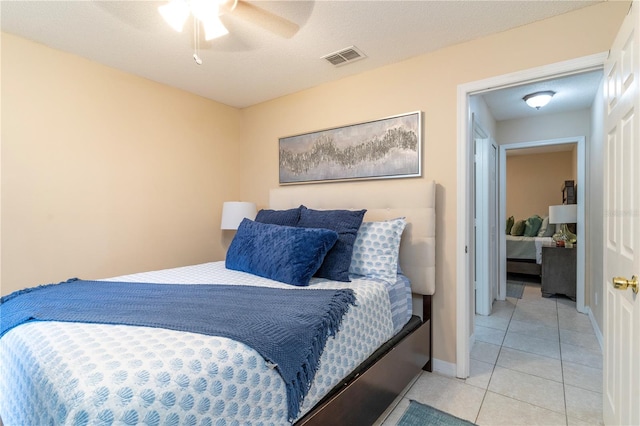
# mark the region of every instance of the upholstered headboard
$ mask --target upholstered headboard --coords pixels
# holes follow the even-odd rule
[[[402,237],[400,249],[400,265],[403,273],[410,278],[413,293],[424,295],[433,295],[435,290],[435,182],[418,179],[400,179],[384,181],[367,181],[352,183],[347,186],[338,183],[298,185],[275,188],[270,191],[270,209],[285,209],[297,207],[302,204],[312,209],[368,209],[363,221],[377,221],[405,217],[408,223]]]

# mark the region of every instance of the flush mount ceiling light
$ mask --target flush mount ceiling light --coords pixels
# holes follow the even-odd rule
[[[523,99],[526,103],[529,106],[536,109],[539,109],[549,103],[551,99],[556,93],[552,91],[540,91],[524,96]]]

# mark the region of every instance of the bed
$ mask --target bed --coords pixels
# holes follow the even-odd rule
[[[535,275],[541,275],[542,254],[542,246],[556,245],[551,237],[530,237],[506,235],[506,242],[507,264],[507,272]]]
[[[123,289],[122,293],[143,291],[148,285],[157,294],[211,291],[233,287],[232,303],[220,296],[220,309],[246,298],[244,312],[222,326],[243,324],[244,316],[260,315],[269,310],[270,299],[292,305],[311,292],[334,297],[353,294],[354,300],[347,304],[339,325],[331,325],[309,385],[296,405],[291,403],[300,369],[293,376],[285,374],[286,362],[233,338],[154,326],[70,321],[28,321],[7,330],[0,339],[0,416],[5,424],[139,424],[327,424],[338,419],[345,424],[371,424],[422,369],[431,367],[431,298],[435,289],[435,184],[418,179],[384,185],[363,182],[360,195],[336,193],[334,185],[284,187],[270,191],[270,209],[288,210],[302,205],[311,210],[367,208],[363,223],[389,222],[404,217],[407,223],[400,242],[399,267],[393,280],[351,274],[350,282],[311,277],[309,287],[299,287],[237,269],[227,268],[230,260],[110,278],[96,282],[72,281],[65,284],[75,295],[79,286]],[[160,297],[147,303],[152,306],[170,300]],[[230,336],[245,327],[235,327]],[[261,295],[251,299],[249,292]],[[272,333],[271,325],[263,333]],[[317,303],[322,310],[326,303]]]
[[[516,220],[511,216],[507,219],[506,226],[506,244],[507,272],[540,276],[541,275],[542,251],[543,246],[555,244],[552,238],[555,229],[554,225],[549,224],[549,216],[542,217],[536,214],[534,214],[529,217],[524,219]]]

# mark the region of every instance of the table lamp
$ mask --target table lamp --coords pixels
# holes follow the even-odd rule
[[[257,212],[256,204],[251,202],[244,202],[235,201],[231,202],[224,202],[223,207],[221,223],[221,230],[237,230],[240,224],[244,218],[255,219]]]
[[[574,244],[576,241],[576,235],[569,230],[567,226],[568,223],[577,223],[577,204],[570,204],[566,205],[557,205],[549,206],[549,224],[561,224],[560,231],[553,235],[553,239],[556,243],[560,242]]]

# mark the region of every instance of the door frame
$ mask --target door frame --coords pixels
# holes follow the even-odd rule
[[[586,140],[584,136],[577,136],[537,141],[531,141],[499,145],[499,168],[500,172],[499,185],[500,190],[499,213],[499,223],[506,223],[506,155],[509,150],[569,144],[577,144],[577,167],[576,174],[578,183],[577,188],[577,234],[585,238],[585,201],[586,167],[585,147]],[[586,260],[585,243],[576,244],[577,269],[576,274],[576,308],[578,312],[585,313],[585,264]],[[500,257],[500,284],[501,292],[506,295],[506,237],[505,233],[500,233],[499,245]]]
[[[473,301],[473,271],[470,267],[470,259],[474,256],[472,243],[473,223],[472,199],[473,171],[472,155],[473,131],[469,99],[471,95],[498,89],[602,68],[608,52],[600,53],[485,79],[458,85],[457,92],[457,174],[456,200],[457,204],[456,269],[456,377],[465,378],[469,376],[469,365],[470,341],[475,307]]]

